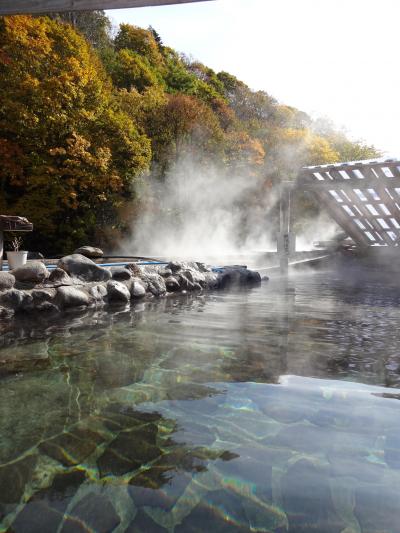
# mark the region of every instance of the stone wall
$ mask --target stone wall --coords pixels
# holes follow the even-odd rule
[[[244,267],[224,267],[216,272],[202,263],[192,262],[185,263],[171,262],[165,265],[156,265],[140,266],[136,263],[107,268],[97,264],[89,258],[77,253],[59,259],[56,269],[49,270],[42,261],[32,261],[10,272],[0,272],[0,319],[10,319],[17,313],[35,313],[39,312],[58,313],[68,309],[111,304],[120,304],[125,305],[142,299],[165,297],[173,293],[222,289],[234,286],[248,287],[259,284],[261,279],[259,274]]]

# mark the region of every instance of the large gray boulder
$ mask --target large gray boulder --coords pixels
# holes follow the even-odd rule
[[[163,278],[167,278],[173,275],[172,270],[171,270],[167,268],[161,268],[158,270],[159,276],[160,274]]]
[[[189,268],[185,270],[184,270],[179,274],[181,274],[185,275],[192,283],[197,284],[204,288],[205,284],[205,279],[206,281],[205,273],[202,272],[196,268]]]
[[[69,285],[73,284],[72,280],[65,270],[64,270],[60,268],[56,268],[51,271],[48,279],[47,282],[55,286]]]
[[[179,285],[182,290],[191,291],[195,289],[195,284],[191,281],[187,275],[183,274],[183,271],[180,271],[179,274],[176,274],[175,277],[178,281]]]
[[[162,276],[158,274],[154,267],[149,266],[145,266],[140,268],[138,276],[142,281],[145,287],[147,292],[157,297],[165,295],[167,291],[166,287],[165,280]]]
[[[31,291],[31,295],[36,306],[43,302],[46,301],[50,302],[54,300],[56,296],[57,291],[53,288],[48,288],[44,289],[35,289]]]
[[[181,270],[182,269],[182,265],[181,263],[176,261],[172,261],[165,267],[166,269],[171,270],[172,273],[175,273]]]
[[[110,280],[107,284],[107,290],[109,301],[128,303],[131,297],[131,295],[127,287],[122,283],[118,281],[114,280]]]
[[[204,272],[205,280],[205,288],[209,289],[210,290],[217,289],[219,284],[219,274],[214,272],[206,272],[205,274]]]
[[[99,302],[105,299],[107,295],[107,289],[105,285],[98,284],[100,285],[95,285],[89,288],[89,294],[93,297],[96,302]]]
[[[11,273],[5,272],[0,272],[0,291],[8,290],[14,287],[15,283],[15,278]]]
[[[40,261],[30,261],[24,265],[11,271],[16,280],[20,282],[27,282],[40,283],[44,281],[49,276],[49,272],[44,264]]]
[[[180,284],[176,276],[172,276],[172,275],[165,279],[166,287],[168,292],[176,292],[180,290]]]
[[[141,281],[137,279],[134,279],[131,285],[130,291],[132,298],[136,299],[140,299],[144,297],[146,294],[146,290]]]
[[[74,251],[73,254],[79,254],[89,258],[99,258],[103,257],[103,252],[104,251],[99,248],[90,246],[82,246]]]
[[[10,309],[5,307],[0,306],[0,319],[9,319],[12,317],[13,313],[14,312]]]
[[[15,289],[14,288],[4,292],[0,296],[0,305],[10,308],[16,312],[24,310],[28,310],[33,309],[33,299],[30,293],[26,291]]]
[[[261,277],[259,273],[255,271],[250,270],[245,267],[231,267],[227,266],[229,267],[224,267],[222,272],[218,276],[218,288],[223,289],[233,287],[253,287],[261,284]]]
[[[126,281],[131,279],[132,275],[131,271],[123,267],[111,267],[110,270],[112,275],[112,279],[121,281],[124,280]]]
[[[31,295],[33,299],[33,307],[35,311],[46,312],[59,312],[58,306],[54,303],[58,291],[54,288],[47,288],[45,289],[35,289],[31,291]]]
[[[88,258],[80,254],[71,254],[73,255],[66,256],[59,260],[57,266],[67,272],[71,276],[87,282],[100,281],[106,281],[111,278],[111,274],[109,270],[98,265]]]
[[[212,270],[202,263],[192,262],[178,262],[170,262],[164,271],[170,271],[179,284],[179,288],[183,290],[199,290],[207,286],[206,279],[206,275]],[[170,292],[176,285],[170,280],[168,284],[171,288],[166,287]],[[173,290],[179,290],[177,287]]]
[[[85,306],[89,305],[90,301],[89,295],[81,289],[75,287],[67,286],[63,286],[58,288],[57,293],[57,300],[59,304],[62,308],[67,308]]]

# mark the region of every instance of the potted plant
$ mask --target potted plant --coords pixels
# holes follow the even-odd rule
[[[26,251],[21,251],[20,248],[23,240],[21,236],[13,234],[11,234],[10,242],[12,247],[13,251],[7,251],[7,257],[9,268],[9,270],[12,270],[25,264],[26,265],[28,252]]]

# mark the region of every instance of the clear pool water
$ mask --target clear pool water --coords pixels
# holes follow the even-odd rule
[[[354,276],[351,283],[335,272],[293,277],[286,283],[270,282],[250,291],[217,293],[194,297],[181,296],[128,309],[115,308],[112,312],[92,311],[79,315],[68,315],[59,320],[38,317],[35,323],[22,318],[15,327],[0,324],[1,339],[0,360],[0,516],[2,530],[13,532],[184,532],[396,533],[400,532],[400,352],[399,347],[400,289],[395,281],[381,282],[367,276]]]

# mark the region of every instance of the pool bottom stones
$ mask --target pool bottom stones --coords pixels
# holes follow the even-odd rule
[[[378,437],[389,433],[393,410],[390,405],[386,407],[367,389],[360,391],[351,383],[338,386],[336,382],[295,378],[286,386],[249,383],[214,383],[195,387],[197,400],[174,399],[174,386],[165,372],[165,379],[159,383],[157,398],[137,405],[132,401],[139,383],[97,398],[97,405],[78,420],[58,428],[53,426],[39,436],[37,443],[19,451],[2,452],[3,463],[0,469],[2,527],[9,532],[40,531],[122,531],[191,532],[204,531],[205,523],[211,531],[258,532],[266,533],[322,531],[332,533],[348,530],[365,532],[392,531],[398,517],[396,488],[399,481],[399,470],[387,463],[385,439]],[[300,422],[282,422],[276,410],[268,413],[268,400],[275,404],[276,395],[291,408],[302,411]],[[368,427],[352,424],[365,409],[368,405]],[[296,438],[305,428],[314,430],[300,441]],[[326,410],[337,415],[326,420]],[[209,416],[209,404],[213,406],[213,417]],[[348,419],[349,426],[341,424],[343,418]],[[355,410],[349,414],[348,401]],[[286,439],[290,430],[294,438]]]
[[[42,261],[32,261],[10,272],[0,272],[0,319],[11,319],[15,314],[40,312],[57,313],[70,309],[111,304],[125,305],[146,298],[158,298],[167,296],[173,293],[197,292],[235,287],[252,287],[261,283],[261,277],[259,273],[242,266],[225,267],[213,269],[200,262],[173,262],[163,265],[145,265],[141,266],[136,263],[112,267],[104,267],[96,263],[89,258],[79,254],[72,254],[59,260],[55,269],[50,272]]]

